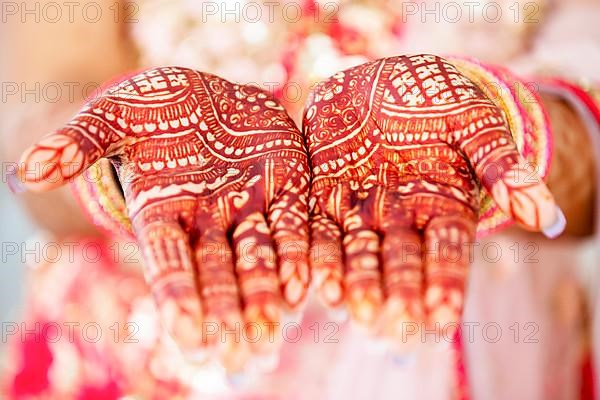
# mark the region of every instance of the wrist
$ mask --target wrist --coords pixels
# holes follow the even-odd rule
[[[596,186],[593,148],[588,131],[581,115],[569,102],[557,95],[542,93],[540,97],[543,105],[548,113],[553,132],[554,139],[551,165],[547,183],[557,203],[563,211],[568,222],[565,233],[574,236],[584,236],[593,233],[594,197]]]

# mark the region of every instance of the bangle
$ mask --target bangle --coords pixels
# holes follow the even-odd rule
[[[133,233],[130,219],[127,214],[125,201],[121,187],[113,167],[110,161],[106,159],[100,159],[81,175],[73,181],[72,186],[75,196],[84,212],[93,223],[98,226],[107,233],[129,238],[133,238]]]

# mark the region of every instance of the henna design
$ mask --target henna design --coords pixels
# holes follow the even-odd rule
[[[73,178],[102,157],[109,158],[117,169],[133,231],[141,247],[145,263],[145,276],[154,293],[165,324],[181,346],[188,351],[195,351],[204,344],[217,350],[233,369],[240,367],[248,354],[247,343],[220,342],[221,332],[210,339],[200,327],[205,322],[215,322],[225,329],[243,327],[251,323],[277,323],[281,301],[293,308],[304,300],[309,280],[307,261],[308,237],[307,219],[308,163],[302,135],[279,102],[259,88],[231,83],[214,75],[176,67],[149,69],[119,83],[85,106],[66,126],[42,140],[24,153],[18,175],[25,187],[34,191],[54,188]],[[253,350],[266,352],[269,348],[261,341]]]
[[[355,320],[388,337],[401,338],[402,322],[425,320],[428,324],[454,322],[460,317],[469,262],[469,243],[474,241],[479,210],[480,186],[490,192],[503,211],[530,230],[561,230],[558,211],[550,193],[534,171],[525,171],[527,166],[517,151],[501,110],[470,80],[448,61],[431,54],[380,59],[338,73],[318,85],[311,94],[305,109],[303,127],[307,140],[313,175],[311,194],[311,263],[322,297],[328,305],[337,306],[345,299]],[[323,250],[328,245],[334,249],[335,260],[326,260]]]

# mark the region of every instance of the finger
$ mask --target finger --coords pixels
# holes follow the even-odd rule
[[[291,308],[297,308],[306,297],[310,278],[308,266],[308,214],[305,194],[300,195],[290,192],[284,195],[270,207],[268,219],[276,250],[279,276],[284,302]]]
[[[379,269],[379,237],[376,232],[365,228],[359,216],[348,217],[344,224],[346,232],[343,241],[345,260],[345,282],[347,303],[351,314],[358,323],[370,329],[372,329],[383,300],[383,295],[381,285],[381,275]]]
[[[202,341],[200,329],[203,319],[200,301],[195,281],[191,252],[187,236],[179,224],[175,222],[157,220],[135,230],[144,262],[144,274],[157,305],[162,322],[166,329],[180,347],[185,355],[193,357],[199,352],[202,346]]]
[[[386,230],[382,244],[383,284],[385,301],[380,321],[380,334],[393,339],[396,344],[409,345],[407,338],[417,338],[409,332],[417,331],[424,318],[424,311],[422,302],[423,286],[422,241],[420,235],[408,226],[397,226]]]
[[[198,267],[198,279],[201,300],[204,308],[205,322],[202,327],[203,335],[203,342],[218,355],[219,359],[228,370],[235,371],[242,369],[248,357],[248,347],[242,336],[243,321],[231,249],[225,233],[221,228],[213,225],[202,233],[196,247],[196,260]]]
[[[547,236],[552,238],[557,236],[564,230],[566,222],[551,193],[538,174],[534,165],[530,164],[520,156],[504,119],[497,107],[489,107],[482,111],[481,121],[472,122],[470,126],[461,131],[455,132],[461,148],[467,156],[477,176],[503,212],[510,216],[526,229],[534,231],[541,231]]]
[[[34,145],[24,151],[17,167],[9,177],[9,185],[14,192],[18,192],[26,190],[39,191],[46,191],[60,186],[79,175],[92,164],[107,153],[112,145],[118,142],[124,135],[118,128],[116,115],[106,110],[106,103],[100,99],[96,102],[87,104],[67,125],[57,131],[43,138]]]
[[[343,259],[341,233],[339,228],[334,221],[322,215],[316,215],[311,218],[310,229],[311,232],[310,255],[309,259],[314,280],[320,297],[324,304],[330,307],[335,307],[340,306],[343,300],[344,291],[343,282]]]
[[[537,174],[534,166],[520,157],[518,163],[504,173],[503,177],[490,186],[492,196],[501,209],[527,230],[540,231],[550,238],[555,238],[563,232],[566,226],[566,220],[548,188]]]
[[[425,292],[425,304],[427,316],[427,322],[430,327],[435,327],[449,337],[453,335],[462,312],[464,302],[465,288],[469,269],[471,249],[470,244],[474,243],[477,223],[475,215],[456,214],[456,215],[433,217],[424,230]]]
[[[271,351],[277,348],[279,344],[272,339],[280,336],[274,334],[275,327],[279,324],[280,314],[279,309],[281,300],[281,296],[275,262],[275,253],[272,243],[270,230],[263,215],[259,212],[255,212],[247,217],[238,225],[233,233],[233,245],[236,256],[236,270],[239,287],[244,305],[244,316],[246,337],[249,338],[251,347],[260,352]]]

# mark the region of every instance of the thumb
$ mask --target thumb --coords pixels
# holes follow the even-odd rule
[[[550,191],[541,178],[534,164],[526,161],[519,153],[502,115],[492,107],[485,119],[488,125],[479,129],[475,128],[472,133],[468,133],[458,141],[460,147],[468,158],[477,176],[501,210],[524,228],[531,231],[540,231],[550,238],[556,237],[562,233],[566,225],[565,217],[555,201]]]
[[[119,142],[125,135],[119,122],[116,105],[111,103],[104,97],[88,103],[65,126],[46,136],[24,151],[16,167],[8,174],[8,183],[11,190],[16,193],[27,190],[34,191],[47,191],[61,186],[79,175],[100,158],[111,152],[111,147]]]

